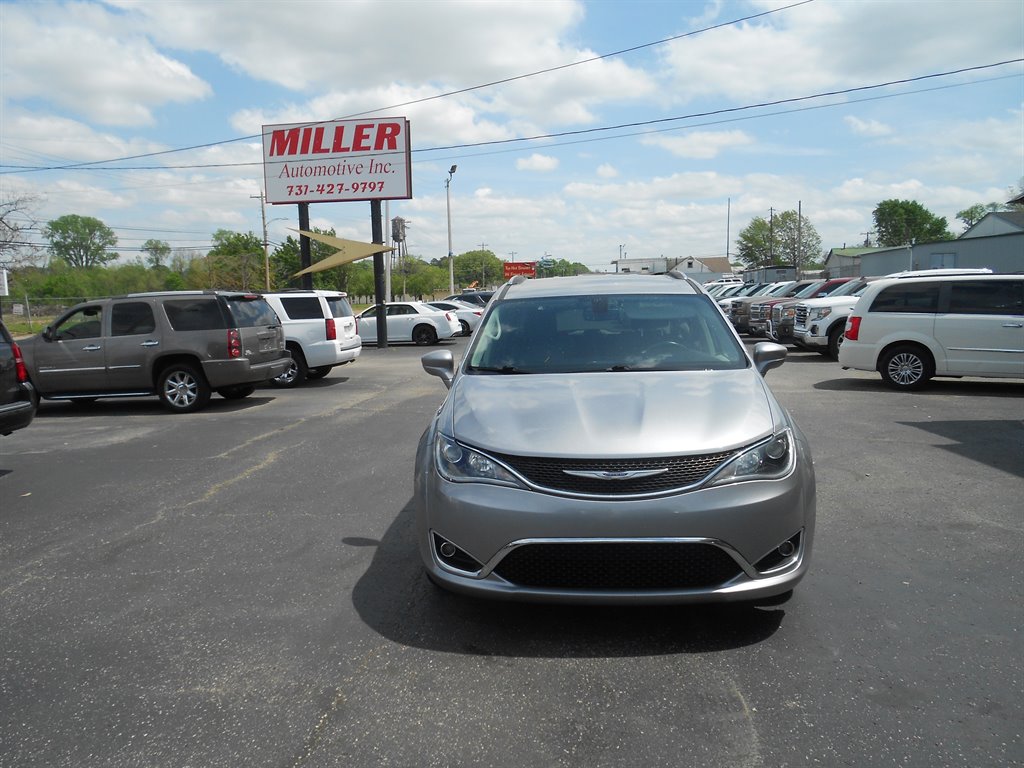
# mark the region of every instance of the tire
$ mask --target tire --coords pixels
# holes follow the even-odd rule
[[[415,344],[419,346],[433,345],[438,342],[438,337],[436,331],[432,326],[421,324],[414,328],[412,334],[412,339]]]
[[[459,320],[462,331],[461,336],[467,337],[471,335],[471,330],[469,324],[464,320]]]
[[[255,390],[255,384],[242,384],[218,389],[217,392],[223,398],[232,400],[245,398],[252,394]]]
[[[899,390],[917,390],[922,388],[934,374],[934,364],[930,354],[920,346],[912,344],[902,344],[887,350],[880,359],[878,369],[883,381],[887,386]]]
[[[306,378],[309,380],[314,380],[323,378],[328,375],[331,369],[331,366],[323,366],[315,368],[309,368],[306,373]]]
[[[300,348],[289,345],[288,348],[291,354],[291,363],[284,373],[270,380],[272,385],[279,388],[293,388],[303,383],[308,377],[308,368]]]
[[[212,392],[202,372],[192,365],[185,363],[174,363],[160,373],[158,384],[158,396],[165,407],[175,413],[190,413],[201,409],[209,402]]]
[[[830,331],[828,337],[828,354],[833,359],[838,361],[839,355],[839,350],[844,340],[845,328],[846,323],[845,319],[836,323]]]

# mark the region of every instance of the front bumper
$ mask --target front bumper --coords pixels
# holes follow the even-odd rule
[[[417,459],[415,498],[418,546],[428,574],[436,582],[453,591],[492,598],[541,602],[594,603],[697,603],[763,599],[789,591],[805,576],[809,563],[815,527],[815,484],[809,453],[800,453],[792,475],[777,481],[753,481],[647,499],[594,499],[569,497],[481,483],[451,483],[434,471],[432,453],[421,446]],[[647,567],[649,551],[671,570],[681,561],[701,560],[694,568],[710,567],[712,575],[666,584],[643,578],[610,585],[592,573]],[[541,553],[543,574],[520,579],[521,565],[510,566],[508,557],[525,550]],[[549,573],[550,567],[561,568],[563,560],[588,569],[588,576],[579,585],[563,572]],[[778,557],[776,550],[788,540],[797,542],[793,553]],[[447,557],[439,550],[448,543]]]
[[[816,323],[808,327],[795,327],[793,333],[793,340],[795,344],[810,348],[825,347],[829,344],[827,335],[818,335],[819,327]]]

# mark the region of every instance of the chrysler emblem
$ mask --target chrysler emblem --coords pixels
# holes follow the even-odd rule
[[[624,471],[582,471],[562,470],[565,474],[578,477],[612,481],[619,480],[628,480],[645,478],[661,474],[667,472],[669,468],[661,468],[659,469]]]

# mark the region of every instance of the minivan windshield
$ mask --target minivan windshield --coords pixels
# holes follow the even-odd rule
[[[604,294],[505,300],[494,306],[478,331],[466,365],[466,373],[519,374],[669,370],[712,370],[746,368],[748,359],[720,311],[705,296],[680,294]]]

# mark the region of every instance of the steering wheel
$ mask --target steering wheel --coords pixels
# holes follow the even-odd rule
[[[661,355],[668,356],[672,356],[689,349],[687,346],[677,341],[666,340],[657,342],[648,347],[644,350],[644,354],[648,355],[657,356]]]

